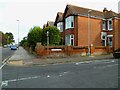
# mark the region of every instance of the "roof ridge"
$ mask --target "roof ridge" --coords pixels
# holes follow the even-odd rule
[[[79,8],[91,10],[103,13],[102,11],[92,9],[83,7],[78,6],[69,4],[67,5],[73,9],[71,6]]]
[[[55,22],[53,21],[46,21],[49,22]]]
[[[63,12],[59,12],[57,13],[62,13],[63,15]]]

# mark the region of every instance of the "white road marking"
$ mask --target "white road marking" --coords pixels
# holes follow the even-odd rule
[[[29,77],[16,79],[8,80],[2,81],[5,82],[13,82],[20,81],[33,79],[40,78],[42,76],[32,76],[34,77]]]
[[[1,69],[9,62],[7,61],[1,65],[0,68]]]
[[[115,62],[113,59],[112,62]]]
[[[68,73],[69,72],[63,72],[58,75],[61,76],[62,76]]]
[[[9,86],[8,85],[8,81],[3,81],[1,85],[1,87]]]
[[[117,66],[119,64],[112,64],[114,65],[110,65],[102,66],[94,67],[94,69],[103,69],[109,67]]]
[[[31,77],[25,77],[16,79],[6,80],[1,82],[9,82],[7,83],[12,82],[21,81],[25,80],[36,79],[42,77],[40,76],[35,76]],[[68,73],[69,72],[63,72],[57,75],[62,76]],[[48,79],[50,76],[51,75],[47,75]]]
[[[9,56],[9,57],[5,59],[2,61],[2,66],[1,64],[0,69],[1,69],[8,63],[9,59],[11,56]]]
[[[101,62],[106,63],[114,63],[115,61],[116,60],[111,60],[103,61],[98,60],[94,61],[88,61],[78,62],[74,64],[77,65],[87,63],[93,63],[91,62],[98,63],[103,63]]]
[[[94,61],[82,61],[84,62],[78,62],[74,64],[76,65],[83,64],[86,63],[90,63]]]
[[[50,76],[51,75],[47,75],[48,79]]]

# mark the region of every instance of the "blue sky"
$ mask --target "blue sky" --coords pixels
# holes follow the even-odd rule
[[[102,11],[105,6],[108,10],[111,10],[117,12],[118,12],[118,2],[119,0],[85,0],[42,0],[18,0],[1,0],[0,3],[0,31],[7,32],[12,32],[14,36],[16,42],[17,44],[18,36],[18,22],[15,20],[19,20],[20,21],[19,28],[19,33],[20,39],[21,41],[24,36],[27,36],[27,32],[28,33],[30,28],[34,26],[40,26],[42,28],[44,23],[45,24],[48,21],[54,21],[56,17],[57,12],[64,12],[64,10],[67,4],[78,5],[76,6],[84,7],[88,8]]]

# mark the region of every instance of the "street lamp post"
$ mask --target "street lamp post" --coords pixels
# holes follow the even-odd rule
[[[90,12],[93,10],[88,10],[88,56],[90,56]]]
[[[18,24],[18,51],[19,49],[19,20],[17,20]]]
[[[49,31],[47,31],[47,56],[49,53]]]

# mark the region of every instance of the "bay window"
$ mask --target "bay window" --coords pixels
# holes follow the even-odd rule
[[[74,35],[72,34],[70,35],[66,35],[65,38],[65,45],[70,45],[74,46]]]
[[[58,28],[60,32],[63,32],[63,22],[59,22],[58,24],[57,22],[57,28]]]
[[[74,28],[74,16],[70,16],[66,18],[65,21],[65,29]]]

